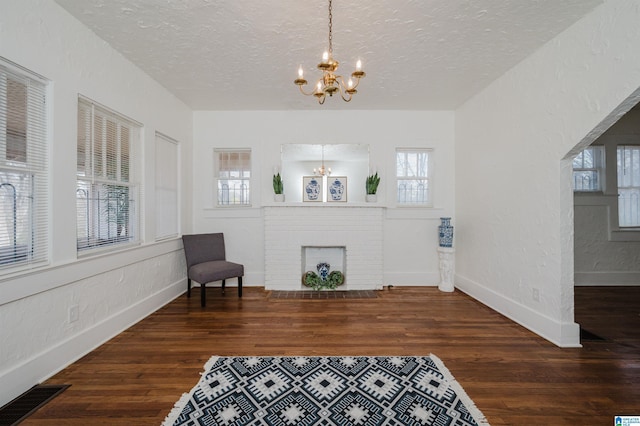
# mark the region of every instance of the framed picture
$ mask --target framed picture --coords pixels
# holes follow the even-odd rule
[[[327,180],[328,191],[327,198],[327,202],[347,202],[347,176],[330,176]]]
[[[312,176],[303,176],[303,192],[302,196],[303,202],[323,202],[323,181],[322,177]]]

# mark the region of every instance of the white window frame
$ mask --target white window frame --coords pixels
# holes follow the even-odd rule
[[[216,206],[221,207],[251,207],[252,152],[250,148],[214,148],[214,182]],[[225,165],[224,162],[232,163],[230,157],[235,155],[248,158],[238,160],[238,167],[233,167],[229,164]]]
[[[604,146],[598,145],[594,145],[586,148],[579,153],[573,160],[573,172],[572,185],[574,192],[587,192],[591,193],[604,191],[605,185],[605,165],[606,163]],[[589,176],[593,176],[594,185],[585,187],[584,181],[590,177]],[[587,161],[586,154],[591,157],[591,162]]]
[[[618,224],[620,229],[633,230],[640,230],[640,145],[618,145],[616,150],[617,154],[616,168],[617,176],[618,200]],[[635,216],[635,219],[627,218],[627,216]],[[621,159],[621,152],[624,153],[624,159]],[[631,169],[629,173],[629,166]]]
[[[181,147],[179,142],[161,133],[156,132],[155,185],[156,241],[177,237],[180,233],[180,207],[181,194],[180,169]]]
[[[48,264],[50,255],[49,242],[49,210],[50,206],[49,175],[48,99],[49,83],[46,79],[20,66],[0,57],[0,211],[2,218],[0,224],[0,264],[0,275],[18,272]],[[9,145],[9,133],[13,134],[15,139],[13,144],[22,142],[24,146],[24,153],[21,159],[7,155]],[[24,86],[24,104],[18,104],[15,97],[11,103],[9,88],[10,80],[14,88],[18,85]],[[13,129],[14,126],[24,126],[24,129]]]
[[[395,155],[396,177],[396,201],[398,206],[421,207],[433,207],[433,158],[434,156],[432,148],[396,148]],[[415,159],[415,164],[410,164],[414,159],[408,157],[415,156],[423,156],[427,156],[422,168],[426,168],[426,173],[423,174],[419,171],[418,158]],[[405,158],[403,164],[398,163],[401,156]]]
[[[77,250],[79,256],[95,254],[107,250],[116,250],[139,244],[141,239],[139,209],[142,204],[142,191],[139,172],[142,128],[141,124],[90,99],[80,96],[78,100],[77,185]],[[110,138],[109,127],[115,128],[115,139]],[[98,125],[102,130],[101,134],[96,136]],[[85,118],[85,122],[80,122],[84,114],[88,114]],[[128,134],[128,141],[122,137]]]

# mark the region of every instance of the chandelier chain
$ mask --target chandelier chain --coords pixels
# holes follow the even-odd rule
[[[333,1],[329,0],[329,25],[328,23],[329,30],[329,34],[328,38],[329,44],[329,54],[332,55],[332,2]]]

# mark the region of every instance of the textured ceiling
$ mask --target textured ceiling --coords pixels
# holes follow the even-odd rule
[[[349,75],[360,57],[367,75],[361,82],[358,93],[350,103],[331,97],[321,106],[311,97],[303,97],[293,83],[300,63],[305,67],[305,77],[312,83],[321,73],[315,68],[328,44],[328,13],[326,0],[279,0],[270,2],[243,0],[55,0],[64,8],[188,105],[195,110],[257,110],[376,109],[449,110],[455,108],[600,4],[604,0],[335,0],[333,6],[333,50],[342,74]]]

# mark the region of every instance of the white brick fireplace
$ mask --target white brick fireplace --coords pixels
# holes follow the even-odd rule
[[[301,283],[303,268],[303,247],[345,247],[345,262],[344,266],[345,283],[337,290],[364,290],[381,289],[383,285],[383,211],[382,207],[330,206],[324,205],[319,206],[289,205],[264,207],[265,251],[265,289],[270,290],[307,290]]]

